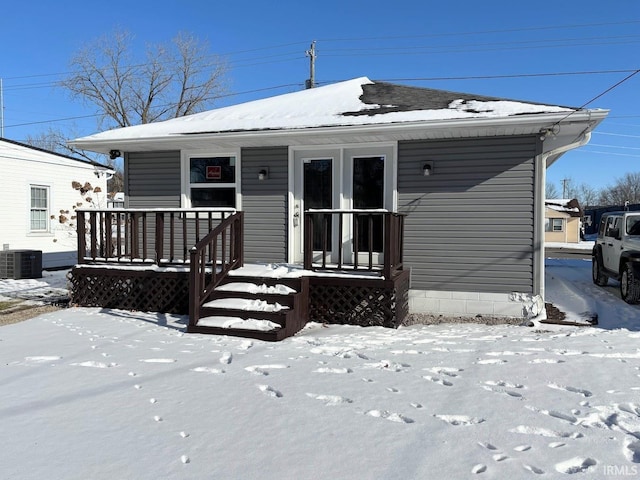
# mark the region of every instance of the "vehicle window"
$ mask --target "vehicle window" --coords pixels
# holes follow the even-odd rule
[[[598,236],[603,236],[605,231],[605,228],[607,223],[607,219],[606,217],[602,217],[600,222],[598,234],[600,235]]]
[[[617,217],[608,217],[607,225],[606,227],[605,236],[613,236],[611,232],[615,227],[615,225],[617,221]]]
[[[640,235],[640,216],[628,216],[626,222],[626,233],[629,235]]]

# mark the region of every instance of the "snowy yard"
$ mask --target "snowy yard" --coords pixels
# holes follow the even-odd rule
[[[3,437],[0,459],[2,478],[21,479],[409,479],[528,478],[537,474],[544,478],[637,478],[640,473],[640,307],[622,303],[614,285],[604,289],[591,284],[589,260],[547,260],[547,297],[572,317],[589,310],[599,315],[598,327],[447,325],[406,327],[397,330],[311,324],[296,336],[275,344],[228,337],[183,334],[185,317],[84,308],[64,310],[0,328],[0,419]],[[11,282],[0,281],[0,290],[9,291]]]

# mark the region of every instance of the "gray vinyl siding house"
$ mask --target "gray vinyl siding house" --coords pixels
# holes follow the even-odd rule
[[[488,315],[526,318],[540,313],[544,305],[544,257],[543,253],[545,169],[565,152],[588,142],[591,130],[606,117],[607,111],[574,109],[374,82],[365,78],[193,115],[188,122],[180,119],[105,132],[73,141],[76,146],[104,152],[116,150],[124,156],[126,195],[129,208],[178,208],[191,206],[187,164],[194,155],[227,155],[235,161],[236,181],[227,186],[235,190],[235,207],[244,212],[244,262],[299,263],[299,213],[308,209],[306,176],[309,169],[330,168],[329,178],[328,209],[353,209],[362,204],[355,173],[359,165],[380,165],[383,178],[375,202],[367,206],[406,214],[403,245],[404,265],[411,270],[409,303],[410,313],[463,316]],[[267,180],[257,178],[260,171],[267,171]]]

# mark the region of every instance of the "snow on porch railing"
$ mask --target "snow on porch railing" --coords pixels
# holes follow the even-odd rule
[[[173,265],[186,265],[189,261],[189,249],[223,221],[236,213],[235,209],[219,208],[194,208],[192,209],[87,209],[77,210],[78,263],[111,263]]]
[[[403,259],[404,214],[395,213],[380,209],[356,209],[350,210],[310,209],[304,213],[304,268],[311,270],[347,270],[365,271],[380,270],[385,278],[391,278],[394,271],[403,269]]]

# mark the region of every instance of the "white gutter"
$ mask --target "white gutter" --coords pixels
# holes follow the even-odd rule
[[[534,208],[534,280],[533,291],[534,295],[538,294],[544,302],[545,294],[545,262],[544,239],[545,205],[546,165],[547,159],[552,156],[558,156],[569,151],[586,145],[590,140],[591,136],[591,132],[585,132],[574,142],[543,153],[538,156],[536,164],[536,190],[535,194],[538,200]]]

